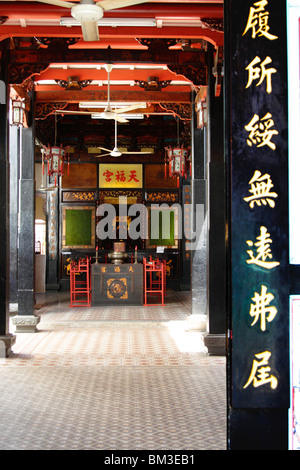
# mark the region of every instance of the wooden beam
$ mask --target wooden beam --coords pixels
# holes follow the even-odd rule
[[[166,37],[171,38],[175,38],[179,37],[187,39],[197,39],[201,38],[206,40],[217,46],[223,45],[223,32],[212,30],[207,28],[197,27],[186,27],[166,27],[162,28],[128,27],[117,28],[105,27],[101,27],[100,33],[100,37],[105,40],[112,38],[121,38],[145,37],[162,38]],[[82,32],[80,27],[71,27],[73,28],[58,26],[28,26],[25,28],[21,26],[9,25],[1,25],[0,39],[11,37],[36,37],[44,37],[46,28],[47,37],[60,37],[64,38],[75,37],[82,38]],[[103,47],[100,42],[95,47]]]
[[[111,101],[140,102],[163,103],[190,103],[191,98],[189,92],[174,92],[164,91],[152,92],[140,90],[141,91],[111,91]],[[63,90],[61,91],[52,91],[36,92],[36,102],[60,102],[77,103],[83,101],[107,101],[107,91],[93,90],[67,91]]]
[[[182,65],[205,66],[206,62],[206,54],[204,50],[190,51],[171,50],[164,46],[164,40],[157,40],[149,50],[120,50],[108,48],[104,50],[98,49],[68,49],[61,39],[55,39],[51,48],[50,45],[47,49],[27,50],[11,50],[10,64],[28,64],[36,63],[40,64],[61,63],[65,64],[78,63],[109,63],[120,64],[124,63],[141,64],[165,64],[177,66]]]

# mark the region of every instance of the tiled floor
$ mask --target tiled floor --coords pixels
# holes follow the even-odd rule
[[[161,450],[226,450],[226,384],[225,357],[207,357],[201,332],[189,329],[185,320],[190,313],[188,293],[168,293],[166,307],[131,307],[127,309],[69,308],[68,293],[46,293],[38,296],[36,313],[41,317],[37,334],[27,333],[18,334],[12,357],[0,360],[0,449],[55,450]]]

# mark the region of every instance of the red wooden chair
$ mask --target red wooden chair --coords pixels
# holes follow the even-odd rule
[[[88,257],[84,259],[80,259],[77,263],[74,259],[71,263],[70,272],[70,307],[85,306],[91,306],[91,284],[90,265],[91,259]]]
[[[166,287],[166,264],[165,260],[153,259],[152,259],[151,255],[148,262],[144,256],[143,260],[144,290],[144,306],[160,305],[164,306],[165,295]],[[155,297],[157,299],[157,303],[149,302],[151,297]]]

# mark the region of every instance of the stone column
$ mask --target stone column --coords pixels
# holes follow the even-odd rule
[[[198,240],[197,246],[191,250],[192,263],[191,266],[191,314],[188,320],[191,328],[198,329],[202,331],[206,331],[207,317],[207,245],[206,241],[207,231],[207,219],[206,215],[207,209],[207,191],[206,168],[207,153],[206,150],[206,128],[200,129],[196,126],[195,106],[192,102],[193,117],[192,122],[192,178],[191,183],[192,191],[193,219],[193,225],[192,229],[194,232],[201,228],[201,235]],[[196,212],[197,204],[201,211],[200,217],[202,218],[199,227],[199,213]]]
[[[35,204],[35,184],[34,161],[34,129],[33,106],[33,92],[30,92],[31,102],[31,109],[28,120],[28,128],[21,129],[20,175],[19,184],[19,222],[18,245],[18,314],[12,319],[17,333],[26,332],[36,332],[36,326],[40,319],[34,314],[35,300],[35,269],[34,246],[35,236],[34,232]]]
[[[9,225],[10,229],[9,233],[10,241],[10,266],[9,289],[9,294],[10,312],[17,311],[18,305],[18,228],[18,196],[19,176],[20,130],[18,126],[10,126],[9,133],[9,166],[10,170],[9,179]]]
[[[226,355],[226,200],[225,169],[223,135],[223,93],[217,97],[215,95],[215,80],[212,74],[212,68],[213,46],[209,44],[208,49],[210,67],[208,67],[208,106],[209,122],[208,122],[210,137],[208,142],[210,155],[208,168],[209,190],[209,220],[208,243],[208,306],[209,312],[208,327],[208,331],[204,341],[210,355]]]
[[[1,221],[0,236],[0,257],[1,261],[0,266],[0,349],[1,355],[9,356],[13,345],[16,339],[9,331],[9,174],[8,151],[8,114],[9,100],[7,88],[8,80],[9,49],[10,45],[9,38],[1,43],[0,47],[1,51],[0,68],[1,91],[0,102],[0,195],[0,217]]]

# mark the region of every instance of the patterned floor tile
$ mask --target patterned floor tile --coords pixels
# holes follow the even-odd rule
[[[191,313],[190,296],[190,292],[184,292],[167,291],[165,301],[165,306],[154,306],[148,307],[140,306],[120,307],[116,306],[104,307],[82,307],[70,308],[70,294],[67,292],[37,294],[36,314],[42,316],[42,321],[47,323],[52,322],[64,323],[78,321],[84,322],[101,321],[168,321],[185,320]]]
[[[104,321],[101,310],[80,313],[80,309],[69,309],[67,295],[56,295],[44,296],[37,309],[41,318],[38,332],[18,334],[12,357],[0,361],[0,450],[219,450],[226,449],[226,376],[225,357],[208,357],[203,342],[202,333],[188,329],[186,322],[178,317],[178,311],[186,318],[190,305],[185,297],[177,298],[176,309],[171,306],[164,311],[163,320],[153,307],[143,310],[143,321],[138,310],[132,315],[135,320],[128,321],[126,311],[108,312]]]
[[[57,368],[40,367],[13,368],[8,375],[5,368],[0,369],[1,412],[0,433],[0,449],[52,449],[91,449],[140,450],[153,449],[216,450],[225,449],[226,405],[224,386],[223,365],[209,367],[173,367],[158,368],[128,367],[83,367]]]

